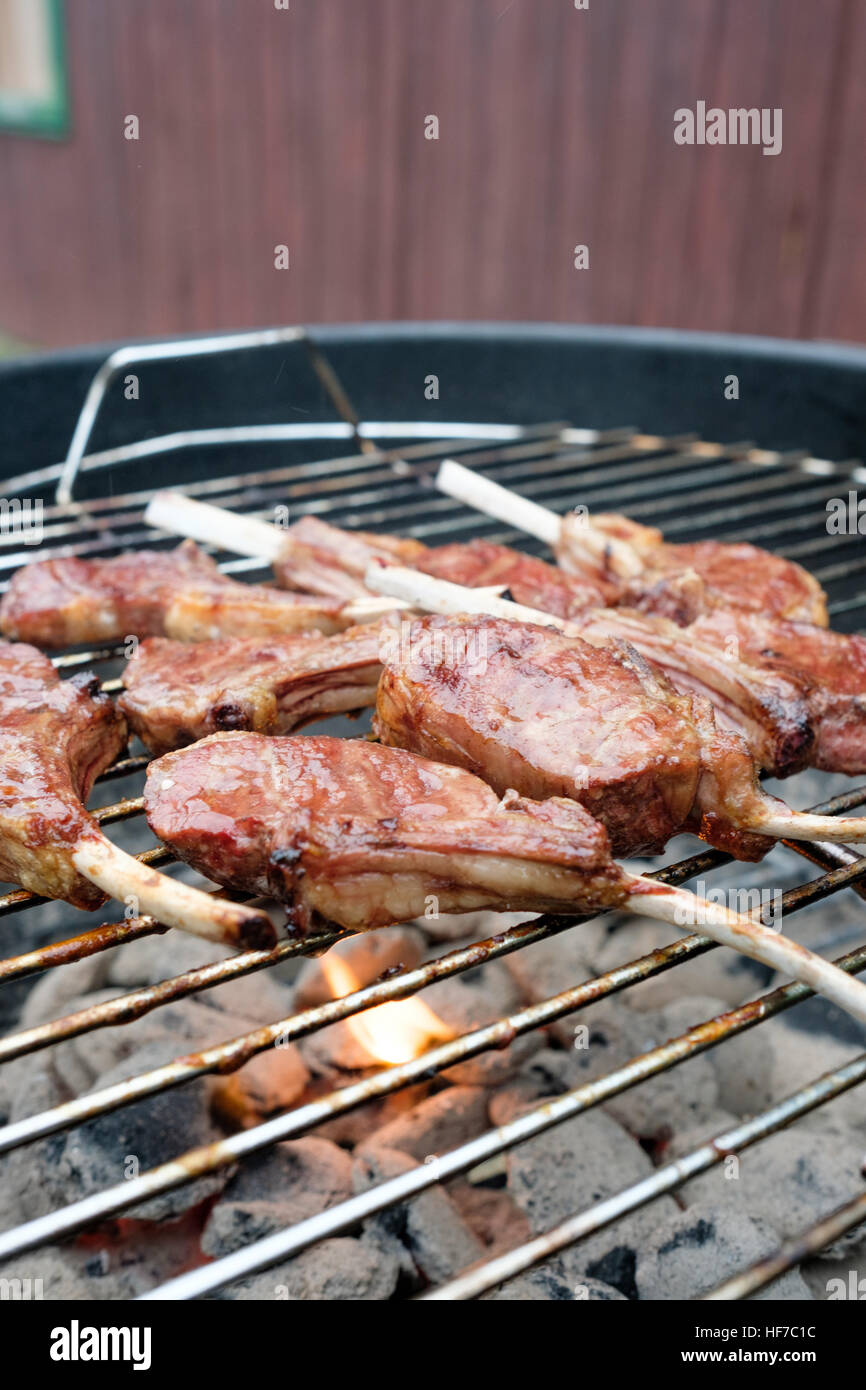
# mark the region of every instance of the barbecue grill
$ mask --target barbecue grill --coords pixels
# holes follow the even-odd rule
[[[714,537],[752,541],[805,563],[828,591],[832,625],[849,632],[861,627],[866,606],[866,566],[858,534],[828,534],[825,504],[864,483],[866,470],[850,459],[866,424],[866,351],[634,332],[446,326],[321,331],[292,329],[83,352],[7,366],[0,374],[0,430],[6,498],[43,499],[42,540],[37,552],[10,526],[0,538],[0,588],[19,565],[36,556],[100,556],[174,543],[143,525],[143,511],[156,488],[169,484],[242,513],[271,517],[276,506],[327,517],[338,526],[411,535],[432,544],[478,535],[537,551],[539,546],[435,492],[432,481],[441,459],[451,456],[557,511],[579,500],[594,510],[621,510],[677,541]],[[69,1235],[362,1106],[717,948],[707,937],[691,934],[670,945],[202,1149],[177,1152],[177,1159],[0,1235],[0,1261]],[[220,1289],[479,1165],[527,1139],[802,1003],[811,993],[800,984],[784,986],[693,1028],[599,1078],[322,1213],[153,1290],[147,1297],[187,1299]],[[386,1001],[408,998],[432,983],[507,955],[586,920],[542,917],[320,1005],[0,1129],[0,1155],[201,1076],[232,1070],[280,1041],[297,1039]],[[552,1253],[615,1222],[866,1080],[866,1052],[610,1198],[577,1212],[566,1223],[422,1296],[434,1300],[477,1297]],[[1,1062],[95,1030],[121,1026],[151,1010],[329,946],[344,934],[337,929],[266,951],[249,951],[0,1039]],[[69,911],[76,935],[0,961],[3,986],[165,929],[148,920],[119,921],[88,929]],[[866,1219],[866,1196],[852,1178],[851,1199],[759,1265],[745,1270],[709,1297],[743,1298]],[[786,850],[819,866],[817,876],[784,894],[788,914],[848,888],[866,897],[866,861],[847,848],[789,843]],[[92,667],[114,691],[116,648],[58,655],[64,673]],[[657,872],[676,885],[731,861],[707,849]],[[142,804],[134,795],[112,804],[106,785],[97,817],[104,826],[142,818]],[[41,900],[15,888],[0,897],[0,916],[20,915]],[[849,791],[816,809],[835,814],[866,804],[866,786]],[[260,561],[218,556],[225,571],[266,581]],[[141,776],[147,757],[127,756],[99,781]],[[866,969],[865,943],[837,961],[849,973]],[[726,401],[723,381],[732,373],[739,378],[740,400]],[[171,864],[168,849],[144,851],[148,863]]]

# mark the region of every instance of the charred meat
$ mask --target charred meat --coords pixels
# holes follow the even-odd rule
[[[863,838],[865,822],[800,815],[760,790],[750,754],[739,736],[718,728],[709,702],[698,696],[681,695],[631,647],[598,647],[539,624],[463,616],[459,618],[428,617],[413,625],[411,643],[388,661],[380,683],[375,725],[383,742],[464,767],[486,778],[498,792],[511,788],[530,797],[567,796],[578,801],[608,828],[615,855],[659,852],[673,835],[688,829],[742,859],[760,858],[770,846],[769,835],[815,838]],[[464,649],[471,631],[473,660],[442,656],[458,644]]]
[[[311,736],[269,739],[255,733],[217,733],[187,749],[171,753],[149,765],[145,796],[146,815],[153,831],[182,858],[218,882],[276,897],[288,904],[296,929],[307,932],[318,916],[353,929],[377,928],[423,914],[433,898],[439,912],[456,913],[491,907],[506,910],[594,911],[620,904],[629,890],[623,873],[611,860],[606,831],[575,803],[553,799],[540,803],[511,794],[501,800],[486,783],[457,767],[437,765],[410,753],[360,741]]]
[[[123,678],[125,689],[119,703],[132,729],[154,753],[163,753],[224,730],[251,730],[267,734],[288,734],[310,720],[355,711],[374,704],[386,636],[399,630],[386,619],[382,624],[359,626],[328,638],[306,633],[270,639],[237,638],[191,645],[160,638],[147,638],[126,667]]]
[[[63,899],[81,909],[99,908],[109,895],[162,922],[229,945],[272,946],[276,933],[268,916],[257,909],[225,901],[175,881],[129,855],[109,841],[83,805],[98,774],[111,764],[127,742],[126,721],[92,675],[83,674],[61,682],[50,660],[27,644],[0,644],[0,876],[40,896]]]
[[[246,585],[223,575],[213,560],[188,540],[172,551],[148,552],[146,557],[130,552],[108,559],[63,558],[32,562],[15,573],[0,606],[0,626],[5,636],[50,649],[81,643],[116,641],[128,636],[162,635],[184,641],[198,641],[227,636],[280,634],[314,628],[324,633],[337,631],[353,623],[353,616],[343,614],[344,603],[338,599],[295,594],[262,585]]]
[[[620,584],[619,603],[671,618],[680,625],[686,625],[703,613],[730,606],[775,617],[827,626],[826,596],[817,581],[802,566],[746,543],[731,544],[711,540],[679,545],[665,543],[662,533],[615,514],[585,515],[570,513],[563,518],[556,553],[562,568],[589,581]]]
[[[97,677],[84,673],[61,682],[51,662],[32,646],[0,642],[0,876],[44,897],[65,899],[79,908],[99,907],[106,895],[78,871],[73,862],[73,853],[83,838],[101,833],[84,805],[97,776],[114,761],[127,742],[126,722],[107,695],[101,694]]]

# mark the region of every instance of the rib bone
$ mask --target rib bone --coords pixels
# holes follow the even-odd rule
[[[132,908],[136,916],[148,913],[163,923],[234,945],[272,945],[276,935],[266,913],[225,901],[179,883],[136,860],[110,843],[84,805],[97,775],[111,764],[126,743],[126,723],[94,676],[86,673],[61,682],[50,660],[26,644],[0,644],[0,876],[40,896],[62,899],[82,909],[99,908],[109,894]]]
[[[150,826],[185,859],[218,880],[255,891],[266,885],[287,903],[299,930],[308,930],[320,914],[354,930],[385,925],[425,913],[433,894],[441,911],[467,912],[482,906],[575,914],[623,906],[679,927],[695,926],[711,937],[818,990],[861,1020],[866,1020],[866,986],[764,925],[681,890],[627,873],[611,859],[605,830],[575,803],[557,797],[538,802],[512,794],[499,800],[485,783],[463,770],[360,741],[313,737],[269,739],[253,734],[224,732],[156,761],[149,768],[145,798]]]
[[[866,817],[835,818],[796,812],[758,788],[745,744],[734,735],[716,730],[710,703],[696,698],[693,702],[693,721],[699,727],[707,761],[707,775],[703,783],[705,801],[693,803],[706,819],[700,832],[713,842],[719,828],[713,823],[716,813],[743,832],[785,838],[855,842],[866,841]],[[476,591],[396,566],[371,566],[366,575],[368,586],[378,592],[408,598],[413,605],[434,613],[453,615],[485,614],[542,630],[546,626],[559,631],[580,649],[581,631],[565,620],[550,617],[500,598],[481,599]],[[737,857],[760,857],[759,846],[732,848]],[[431,709],[426,706],[418,727],[430,733]],[[459,668],[456,681],[468,683],[473,675],[470,667]],[[661,749],[658,757],[670,760],[678,751]],[[484,678],[478,688],[483,699],[490,693]],[[575,686],[574,697],[579,702],[587,697]],[[388,684],[380,685],[380,706]],[[574,747],[572,757],[580,759],[581,750]],[[713,781],[718,781],[719,791],[713,791]],[[632,661],[642,662],[636,651]]]
[[[441,491],[551,544],[563,569],[584,577],[620,583],[620,602],[670,616],[685,624],[707,611],[732,606],[827,626],[826,598],[818,582],[801,566],[750,545],[706,541],[682,545],[666,544],[660,532],[615,514],[589,516],[584,508],[560,517],[448,459],[442,463],[436,483]]]

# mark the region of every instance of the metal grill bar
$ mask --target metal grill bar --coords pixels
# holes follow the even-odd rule
[[[635,1085],[718,1044],[723,1037],[734,1036],[787,1009],[811,993],[803,985],[790,985],[699,1025],[600,1078],[562,1096],[554,1098],[510,1122],[423,1165],[274,1235],[167,1283],[143,1297],[181,1299],[195,1298],[301,1252],[314,1242],[345,1231],[367,1217],[437,1184],[459,1175],[562,1122],[594,1108]],[[290,1113],[305,1129],[327,1116],[315,1104]],[[824,1100],[866,1078],[866,1056],[857,1071],[849,1072]],[[866,967],[866,949],[836,960],[841,969],[859,971]],[[358,1089],[348,1086],[339,1096]],[[205,1150],[198,1151],[205,1162]]]
[[[166,933],[171,929],[149,918],[137,918],[126,921],[101,925],[82,935],[35,949],[16,957],[0,961],[0,984],[15,979],[19,979],[85,958],[129,941]]]
[[[505,1019],[463,1035],[416,1058],[230,1138],[189,1153],[113,1188],[0,1235],[0,1260],[133,1206],[161,1192],[169,1191],[280,1140],[291,1138],[325,1119],[355,1108],[366,1100],[388,1094],[591,1003],[714,946],[707,938],[691,936],[545,1002],[523,1009]],[[598,1086],[600,1101],[605,1083],[613,1085],[616,1093],[772,1016],[813,994],[805,985],[785,987],[693,1029],[600,1081],[571,1094],[580,1098],[575,1114]],[[302,1015],[233,1041],[226,1056],[219,1056],[219,1070],[231,1069],[257,1050],[273,1044],[284,1024],[306,1032],[323,1025],[314,1017],[323,1012],[328,1022],[343,1007],[353,1013],[358,996],[376,1001],[415,992],[400,976],[312,1011],[313,1023]],[[544,918],[526,928],[520,927],[482,944],[481,958],[471,946],[442,959],[444,970],[465,969],[540,937],[534,934],[551,926]],[[783,894],[783,910],[793,912],[810,900],[808,884]],[[836,964],[852,973],[866,968],[866,947],[843,956]],[[833,872],[833,886],[821,882],[827,893],[866,868],[861,862]],[[493,1135],[493,1148],[459,1167],[450,1177],[511,1145]],[[18,1143],[37,1137],[40,1116],[17,1126]],[[122,1086],[104,1093],[101,1103],[115,1109]],[[437,961],[410,975],[436,979]],[[540,1130],[568,1116],[556,1107],[555,1117],[540,1124]],[[181,1067],[200,1066],[202,1054],[196,1059],[179,1059]],[[56,1113],[48,1122],[52,1133],[62,1124]],[[543,1106],[535,1115],[543,1120],[548,1108]],[[177,1084],[188,1077],[179,1075],[167,1084]],[[512,1133],[507,1125],[497,1135]]]
[[[490,939],[450,952],[413,971],[402,971],[394,977],[205,1050],[102,1092],[97,1092],[0,1130],[0,1153],[208,1072],[226,1073],[243,1065],[252,1056],[276,1044],[284,1044],[382,1003],[410,997],[429,985],[560,933],[564,928],[563,919],[548,917],[510,930]],[[283,942],[271,952],[247,952],[133,992],[0,1040],[0,1063],[100,1028],[134,1021],[161,1005],[260,970],[297,954],[318,952],[332,945],[347,933],[321,933],[302,942]],[[866,869],[866,860],[857,859],[820,880],[789,892],[785,903],[788,910],[804,907],[855,881]],[[695,935],[635,964],[647,978],[717,946],[707,938]],[[609,980],[620,980],[616,971],[597,982],[597,998],[625,987],[624,983],[608,989]],[[688,860],[677,866],[679,881],[699,870]],[[532,1010],[526,1011],[527,1028],[541,1026]],[[568,921],[571,927],[590,919],[585,917]],[[547,1001],[558,1010],[554,1016],[561,1016],[558,1001]],[[655,876],[670,882],[670,876],[663,871]],[[570,998],[568,990],[558,1000]]]
[[[754,1265],[751,1269],[729,1280],[704,1297],[704,1301],[740,1300],[759,1291],[781,1275],[811,1255],[815,1254],[866,1220],[866,1193],[861,1193],[796,1238],[785,1242],[775,1255]]]
[[[436,425],[441,438],[399,451],[378,450],[190,486],[191,495],[206,493],[239,510],[263,512],[262,501],[286,499],[278,481],[291,483],[289,494],[296,512],[326,513],[347,525],[406,527],[417,537],[431,541],[444,534],[481,533],[493,539],[515,540],[514,532],[499,530],[445,498],[425,496],[423,504],[417,500],[417,485],[447,451],[474,450],[473,467],[495,468],[499,479],[516,482],[520,490],[563,511],[573,504],[578,489],[582,501],[625,506],[632,515],[659,521],[671,539],[703,530],[753,542],[807,530],[823,515],[822,503],[832,480],[848,483],[856,471],[851,464],[835,464],[794,454],[768,454],[745,445],[720,446],[685,438],[665,440],[633,434],[623,442],[621,430],[601,435],[587,430],[582,450],[567,449],[573,431],[548,426],[526,431],[507,426],[507,440],[492,448],[480,448],[480,439],[452,441],[446,425]],[[140,513],[117,511],[129,501],[145,502],[151,494],[142,492],[105,502],[76,504],[72,516],[65,508],[52,508],[52,515],[70,517],[59,531],[76,529],[76,547],[47,546],[42,554],[105,554],[124,546],[161,544],[159,536],[136,526]],[[814,555],[857,539],[825,535],[789,545],[781,553]],[[25,551],[5,551],[0,537],[0,571],[33,558]],[[851,566],[830,567],[822,576],[830,583],[849,577]],[[777,521],[766,521],[767,504],[776,496],[786,515]],[[81,541],[81,525],[86,522],[97,527],[97,539]],[[258,562],[240,561],[225,569],[248,573]],[[682,498],[689,502],[688,518],[677,516]],[[113,517],[95,515],[97,507],[114,509]],[[534,467],[527,475],[525,465],[531,458]],[[411,457],[420,468],[406,467]],[[713,500],[729,504],[711,508]]]
[[[87,441],[111,375],[142,355],[135,347],[114,355],[94,381],[65,464],[32,471],[5,485],[21,493],[59,479],[59,505],[45,507],[45,541],[39,555],[108,555],[124,548],[162,546],[167,539],[142,525],[143,507],[153,494],[144,489],[67,505],[75,473],[191,448],[353,440],[355,453],[191,482],[184,490],[255,516],[288,499],[295,515],[318,514],[348,526],[407,532],[430,542],[477,534],[510,542],[517,537],[432,491],[431,476],[444,455],[467,454],[473,466],[562,511],[579,501],[656,521],[671,538],[703,531],[741,539],[781,538],[789,553],[829,560],[818,577],[846,586],[866,565],[849,555],[856,538],[827,536],[822,524],[827,492],[866,475],[857,464],[837,464],[799,454],[762,451],[747,443],[721,445],[690,436],[646,436],[633,429],[586,431],[561,422],[531,427],[407,422],[361,422],[329,363],[299,329],[205,341],[204,352],[217,352],[241,342],[302,341],[342,420],[321,425],[275,425],[183,431],[86,456]],[[0,1235],[0,1260],[80,1229],[358,1107],[680,964],[716,946],[703,936],[689,936],[664,949],[448,1042],[409,1063],[373,1074],[241,1134],[186,1154],[134,1179]],[[711,1020],[609,1074],[430,1164],[154,1292],[151,1297],[193,1297],[275,1262],[477,1163],[785,1010],[811,994],[805,986],[791,985]],[[419,967],[64,1104],[0,1130],[1,1154],[205,1075],[233,1071],[275,1042],[303,1036],[575,926],[584,919],[541,918],[485,941],[457,948]],[[345,934],[337,930],[304,942],[281,942],[272,952],[245,952],[0,1040],[0,1060],[9,1060],[90,1031],[126,1023],[172,1000],[181,999],[332,943]],[[0,963],[0,981],[25,977],[165,929],[144,919],[108,924]],[[863,1057],[723,1136],[744,1148],[863,1079]],[[828,872],[783,896],[789,913],[849,886],[866,897],[866,862],[842,846],[788,845]],[[657,874],[673,884],[731,861],[722,852],[704,851]],[[65,673],[122,657],[122,647],[57,656],[56,666]],[[642,1202],[632,1189],[615,1197],[609,1221],[596,1208],[572,1219],[597,1229]],[[140,815],[142,799],[129,796],[94,813],[105,826]],[[35,557],[12,536],[0,538],[0,575]],[[831,592],[831,612],[853,613],[866,605],[866,593]],[[866,789],[857,789],[814,810],[835,815],[866,802]],[[149,758],[133,756],[105,771],[100,782],[142,772]],[[154,345],[144,360],[196,354],[201,344]],[[0,916],[41,901],[18,889],[0,898]],[[222,563],[225,573],[250,575],[266,567],[245,557]],[[838,962],[851,972],[866,969],[865,946]],[[168,851],[159,847],[138,856],[147,863],[173,863]],[[489,1262],[477,1274],[488,1288],[495,1271]],[[109,672],[102,687],[114,692],[119,681]],[[665,1184],[665,1168],[647,1182]],[[446,1287],[427,1297],[451,1297]],[[768,521],[768,506],[782,514]],[[817,1226],[803,1240],[818,1240]]]
[[[747,1149],[866,1079],[866,1053],[846,1066],[832,1071],[752,1119],[732,1127],[704,1145],[612,1197],[567,1220],[559,1226],[435,1290],[419,1296],[419,1301],[447,1301],[473,1299],[546,1259],[681,1186],[684,1182],[721,1164],[728,1155]],[[866,1195],[854,1205],[866,1216]],[[784,1264],[761,1282],[768,1282],[788,1266]],[[748,1277],[744,1275],[734,1282],[740,1289]],[[813,1247],[819,1250],[833,1235]],[[730,1297],[743,1296],[739,1291]]]
[[[410,997],[425,987],[557,934],[563,928],[562,919],[539,919],[528,926],[513,928],[501,935],[449,953],[413,971],[403,971],[393,977],[192,1055],[181,1057],[166,1066],[14,1124],[0,1130],[0,1154],[146,1096],[211,1072],[228,1073],[243,1065],[252,1056],[278,1044],[285,1045],[333,1023],[385,1003]],[[648,978],[713,947],[709,939],[695,936],[635,963],[634,980]],[[518,1031],[525,1032],[563,1015],[587,1000],[587,986],[581,986],[522,1013]],[[151,991],[142,990],[120,998],[120,1014],[129,1009],[128,1017],[105,1018],[105,1023],[124,1022],[149,1012]],[[27,1046],[12,1048],[0,1061],[33,1049],[29,1033],[40,1033],[36,1045],[42,1047],[75,1034],[67,1028],[55,1037],[44,1034],[55,1025],[43,1025],[42,1029],[28,1030]],[[616,992],[633,981],[631,975],[622,983],[619,971],[596,981],[597,997]],[[200,989],[222,982],[222,978],[203,978],[214,966],[195,973],[201,978]],[[319,938],[319,950],[339,939],[339,935]],[[502,1024],[495,1024],[497,1041],[507,1034]],[[172,987],[189,978],[185,976],[166,983]],[[80,1020],[80,1015],[71,1015],[63,1024]],[[544,1019],[539,1020],[537,1009],[543,1008]],[[166,998],[177,997],[173,991],[166,991]],[[254,969],[271,963],[261,960]],[[25,1039],[21,1033],[13,1041]]]
[[[532,488],[533,493],[563,510],[574,503],[576,486],[590,498],[601,491],[608,505],[621,500],[635,514],[651,514],[664,509],[664,502],[636,502],[643,492],[655,498],[669,491],[701,492],[704,499],[730,495],[728,488],[703,489],[702,482],[719,484],[719,463],[725,460],[731,465],[729,482],[738,497],[742,487],[779,491],[796,479],[803,488],[806,461],[799,455],[778,456],[777,467],[760,469],[761,476],[743,473],[743,464],[751,464],[756,451],[740,446],[690,446],[690,441],[651,440],[635,435],[625,446],[566,452],[559,436],[546,434],[541,439],[475,453],[473,467],[507,464],[508,460],[536,459],[532,474],[522,478],[519,461],[499,470],[498,478]],[[264,486],[274,489],[278,483],[294,482],[293,498],[314,497],[315,510],[331,509],[321,498],[322,489],[345,493],[345,485],[380,480],[387,482],[392,495],[399,495],[399,469],[395,478],[394,463],[405,464],[411,457],[440,459],[445,452],[456,453],[455,442],[441,439],[420,449],[403,449],[398,458],[386,451],[281,468],[240,478],[214,480],[188,488],[191,495],[220,494],[221,504],[247,510]],[[151,494],[144,492],[111,499],[110,508],[118,514],[108,522],[87,509],[98,504],[78,503],[65,529],[79,534],[83,523],[102,529],[133,526],[141,517],[137,510],[125,515],[120,509],[133,500],[145,502]],[[569,470],[568,493],[551,496],[545,477]],[[32,557],[21,551],[5,557],[6,563],[21,563]],[[612,484],[609,464],[625,464],[630,457],[638,461],[617,469],[617,482]],[[436,498],[439,508],[453,512],[460,510],[449,499]],[[404,475],[411,486],[422,475],[416,470]],[[713,465],[703,470],[693,466],[710,457]],[[69,515],[66,509],[51,508],[48,515]],[[782,465],[793,462],[800,465],[796,473]],[[12,544],[15,537],[0,538],[0,553],[4,542]],[[477,448],[477,443],[463,441],[463,448]],[[384,465],[380,470],[369,471],[375,461]],[[644,474],[651,474],[647,482],[638,481]],[[136,532],[126,543],[141,539]],[[821,474],[814,483],[821,486]]]
[[[566,444],[590,445],[634,436],[634,430],[559,430],[557,425],[511,426],[440,422],[426,427],[415,422],[362,422],[358,432],[368,440],[392,438],[401,441],[400,458],[406,460],[440,454],[443,440],[448,440],[448,452],[455,453],[478,449],[494,441],[507,442],[555,435]],[[393,457],[393,452],[380,448],[371,453],[360,453],[249,472],[233,479],[193,479],[183,485],[188,495],[211,498],[229,488],[247,484],[253,492],[260,484],[274,484],[302,477],[307,469],[309,477],[322,476]],[[325,439],[352,439],[353,431],[349,424],[254,426],[234,430],[231,440],[220,438],[211,442],[251,443],[262,442],[261,430],[274,431],[268,442],[300,441],[305,443]],[[96,517],[101,511],[145,503],[153,493],[150,489],[78,501],[71,507],[49,503],[43,511],[47,517],[68,517],[80,508],[86,517]],[[82,462],[97,467],[132,461],[147,454],[148,445],[162,446],[164,440],[178,438],[174,435],[157,437],[89,456]],[[7,490],[23,492],[43,482],[57,481],[62,464],[6,481]],[[418,438],[424,443],[406,445],[403,440]]]

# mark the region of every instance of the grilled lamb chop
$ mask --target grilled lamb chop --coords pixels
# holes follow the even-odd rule
[[[312,719],[359,710],[375,703],[383,647],[388,635],[397,636],[400,628],[386,618],[381,623],[357,627],[328,638],[304,633],[263,641],[257,638],[236,638],[190,645],[156,637],[145,640],[123,673],[125,692],[118,701],[133,730],[154,753],[163,753],[222,730],[254,730],[265,734],[290,733]]]
[[[816,764],[815,745],[823,710],[813,699],[813,688],[804,673],[782,664],[753,661],[751,652],[736,658],[729,643],[704,640],[692,627],[686,633],[669,620],[657,615],[640,613],[624,608],[590,610],[567,622],[566,630],[595,645],[606,646],[627,642],[680,693],[701,695],[712,704],[718,726],[741,736],[759,768],[781,779]],[[826,636],[826,630],[811,628],[815,632]]]
[[[65,899],[79,908],[99,907],[107,899],[94,883],[83,877],[73,863],[71,852],[85,834],[100,833],[84,806],[97,776],[112,763],[127,743],[126,724],[109,697],[100,693],[98,678],[86,672],[62,683],[49,660],[30,645],[0,643],[0,749],[2,753],[2,785],[0,789],[0,877],[45,897]]]
[[[826,596],[817,581],[800,565],[746,543],[723,543],[711,540],[676,545],[665,543],[661,532],[612,513],[586,516],[570,514],[563,517],[555,553],[562,568],[580,578],[622,583],[619,603],[669,618],[683,627],[704,613],[728,607],[827,626]]]
[[[346,532],[306,516],[276,539],[273,527],[244,518],[243,550],[271,557],[283,582],[331,592],[370,593],[362,584],[363,560],[397,563],[398,555],[420,573],[472,587],[502,585],[517,603],[567,620],[590,642],[626,639],[653,665],[659,667],[682,693],[701,693],[712,702],[720,724],[741,734],[761,769],[783,778],[809,765],[847,773],[866,773],[866,672],[860,639],[781,619],[762,618],[743,609],[727,612],[719,607],[683,631],[662,615],[606,606],[611,600],[610,588],[584,584],[562,570],[514,550],[482,541],[431,548],[370,534]],[[199,534],[232,546],[232,513],[161,493],[151,505],[160,525],[168,525],[174,513],[187,525],[186,507],[191,506]],[[482,478],[498,499],[504,493],[512,510],[516,496]],[[736,622],[740,636],[739,646],[729,643],[729,627]],[[766,654],[765,646],[785,653],[784,662]],[[558,531],[559,517],[525,503],[553,521]]]
[[[806,839],[865,839],[866,819],[837,820],[794,812],[758,787],[753,762],[742,739],[717,727],[709,702],[698,696],[680,695],[631,648],[597,647],[542,625],[463,615],[459,618],[427,617],[412,625],[411,640],[389,656],[379,688],[375,726],[383,742],[461,766],[485,777],[499,793],[511,788],[530,797],[570,796],[607,826],[615,855],[659,852],[674,834],[689,830],[742,859],[760,859],[772,845],[772,835]],[[442,653],[457,645],[465,649],[470,638],[474,660],[443,660]]]
[[[316,915],[354,929],[380,927],[424,913],[427,896],[434,894],[442,912],[472,911],[480,908],[597,910],[622,903],[627,891],[618,868],[611,863],[605,830],[578,807],[562,801],[540,806],[515,797],[504,807],[486,784],[457,768],[437,766],[409,754],[358,741],[315,736],[269,739],[256,734],[221,733],[153,762],[148,770],[144,802],[150,827],[184,859],[218,881],[255,892],[270,893],[289,904],[296,928],[308,931]]]
[[[305,517],[287,529],[274,568],[282,582],[337,593],[345,580],[354,595],[370,592],[363,585],[365,562],[401,563],[432,577],[475,588],[501,586],[518,603],[568,620],[586,640],[604,645],[621,639],[630,642],[646,659],[665,673],[679,692],[703,694],[714,705],[720,725],[741,734],[760,767],[778,777],[787,777],[809,765],[815,738],[811,715],[820,711],[809,699],[810,682],[794,668],[733,658],[716,641],[703,643],[690,628],[688,641],[678,626],[662,616],[600,606],[611,599],[611,585],[584,583],[543,561],[506,547],[480,540],[428,549],[414,541],[389,542],[390,538],[363,533],[348,533],[312,517]],[[307,559],[314,552],[315,567]]]
[[[744,661],[787,676],[809,680],[806,696],[809,719],[817,737],[810,763],[821,770],[857,775],[866,772],[866,638],[856,634],[842,634],[806,623],[767,619],[758,614],[719,609],[695,621],[688,631],[700,644],[714,646],[723,653],[738,652]]]
[[[289,589],[326,595],[345,600],[368,595],[364,582],[365,572],[373,559],[412,567],[427,549],[421,542],[359,531],[347,532],[331,526],[312,516],[305,516],[285,530],[273,561],[274,573],[278,583]]]
[[[372,561],[402,565],[470,587],[505,587],[516,601],[567,617],[615,600],[617,586],[580,580],[543,561],[504,546],[478,539],[465,543],[453,543],[431,548],[416,541],[363,532],[348,532],[308,515],[286,529],[272,567],[278,582],[288,588],[344,597],[369,595],[363,579]]]
[[[131,551],[110,559],[88,560],[65,558],[32,562],[16,572],[0,605],[0,628],[7,637],[28,641],[48,649],[81,643],[119,640],[127,636],[163,635],[189,642],[235,635],[274,635],[314,628],[324,633],[337,631],[382,612],[382,604],[347,606],[343,600],[283,592],[266,586],[242,584],[222,574],[213,560],[188,540],[171,552],[151,552],[145,558]]]
[[[485,783],[462,770],[361,741],[314,737],[269,739],[253,733],[219,733],[151,763],[144,796],[148,819],[153,831],[183,858],[218,881],[257,892],[271,892],[287,903],[297,931],[308,931],[320,917],[356,930],[380,927],[423,914],[433,897],[440,912],[465,912],[482,908],[573,913],[623,907],[684,926],[693,923],[718,940],[802,980],[866,1020],[866,986],[774,931],[680,889],[629,874],[610,859],[607,834],[577,803],[553,798],[538,803],[508,792],[500,801]]]
[[[563,569],[585,581],[619,586],[618,604],[657,613],[685,626],[703,613],[728,607],[827,626],[826,596],[817,581],[802,566],[748,544],[730,544],[708,541],[675,546],[665,543],[661,532],[615,514],[588,515],[583,509],[561,517],[451,460],[443,462],[436,480],[440,490],[551,544]]]
[[[518,603],[569,620],[569,628],[595,644],[621,639],[630,643],[682,693],[694,692],[710,699],[720,725],[741,734],[762,770],[783,778],[808,766],[851,775],[866,773],[866,639],[856,634],[841,634],[814,624],[764,616],[742,609],[717,608],[682,629],[665,617],[626,608],[583,608],[573,612],[558,599],[557,587],[538,574],[538,584],[509,589]],[[453,567],[445,551],[461,549],[458,545],[427,553],[438,560],[414,568],[462,584],[466,570],[455,553]],[[533,563],[558,573],[540,560]]]
[[[99,908],[110,894],[123,902],[136,897],[141,912],[152,913],[159,921],[232,943],[272,944],[275,932],[266,914],[217,899],[165,877],[113,846],[83,805],[96,778],[126,745],[126,722],[92,674],[82,674],[61,682],[51,662],[32,646],[0,642],[0,877],[43,897],[63,899],[82,909]]]

